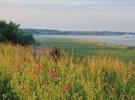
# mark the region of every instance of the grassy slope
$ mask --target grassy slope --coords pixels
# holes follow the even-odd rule
[[[0,44],[0,100],[6,100],[10,99],[15,100],[45,100],[43,99],[50,100],[105,100],[125,100],[123,99],[131,100],[135,100],[135,77],[135,65],[131,62],[124,62],[120,60],[116,59],[112,59],[112,57],[98,57],[98,59],[94,57],[90,58],[81,59],[73,56],[65,56],[65,58],[58,61],[57,63],[49,58],[51,57],[44,56],[39,60],[33,57],[32,48],[28,47],[23,47],[18,45],[6,44]]]
[[[76,53],[77,55],[85,57],[89,55],[109,55],[121,58],[122,59],[125,61],[135,61],[135,49],[131,50],[126,47],[122,46],[110,45],[104,43],[100,43],[95,41],[90,41],[76,40],[70,39],[54,38],[44,38],[43,40],[43,38],[39,40],[37,39],[41,44],[41,45],[46,46],[54,46],[62,49],[66,52],[69,53],[73,51],[75,55]]]

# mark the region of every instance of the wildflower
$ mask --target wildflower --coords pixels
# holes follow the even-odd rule
[[[41,67],[39,65],[35,65],[35,69],[36,67],[37,69]]]
[[[66,85],[62,88],[65,90],[69,89],[69,87],[70,86]]]
[[[21,60],[18,64],[17,68],[20,68],[22,66],[22,62]]]
[[[22,61],[20,61],[19,64],[20,67],[22,65]]]
[[[33,69],[31,68],[27,71],[32,72]]]
[[[43,71],[44,71],[44,69],[41,65],[40,67],[40,70]]]
[[[37,72],[35,72],[35,76],[38,76],[40,74]]]
[[[53,70],[50,70],[50,73],[53,73]]]
[[[74,86],[75,84],[75,82],[70,83]]]
[[[57,77],[57,74],[52,74],[52,77]]]
[[[44,71],[44,68],[40,68],[41,71]]]
[[[23,54],[22,59],[25,60],[26,58],[25,54],[24,56]]]
[[[50,83],[47,81],[43,82],[47,85]]]
[[[57,71],[56,69],[52,69],[54,70],[50,70],[50,73],[53,73]]]
[[[24,88],[24,91],[25,93],[28,92],[28,88]]]

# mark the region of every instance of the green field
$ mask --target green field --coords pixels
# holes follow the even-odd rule
[[[75,55],[83,57],[91,56],[96,55],[105,56],[105,55],[109,56],[118,57],[123,60],[126,61],[131,61],[135,62],[135,49],[134,47],[130,47],[115,45],[111,45],[104,43],[100,43],[95,41],[91,41],[79,40],[78,39],[76,40],[64,38],[65,39],[59,38],[47,38],[37,39],[39,38],[35,39],[43,46],[48,47],[55,47],[59,48],[63,50],[67,53],[69,54],[69,53],[73,52]]]

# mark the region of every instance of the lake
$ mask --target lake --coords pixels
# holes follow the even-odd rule
[[[94,40],[99,42],[103,42],[111,44],[121,45],[126,46],[135,46],[135,35],[124,35],[110,36],[92,36],[78,35],[34,35],[34,37],[39,39],[48,38],[67,38],[74,39],[89,40]]]

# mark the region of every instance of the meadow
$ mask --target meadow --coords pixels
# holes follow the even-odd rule
[[[42,46],[56,46],[63,49],[65,53],[65,58],[60,59],[56,62],[48,56],[42,55],[41,59],[35,58],[33,56],[33,50],[31,46],[26,46],[14,45],[10,43],[3,44],[5,43],[0,43],[0,100],[6,100],[8,99],[17,100],[73,100],[115,100],[119,99],[120,100],[135,100],[135,77],[134,50],[130,50],[128,47],[115,46],[99,43],[94,44],[95,42],[88,43],[87,41],[73,40],[68,41],[64,39],[60,41],[57,39],[47,39],[41,42]],[[70,51],[74,51],[71,54]],[[79,56],[78,53],[81,55],[83,56]]]
[[[36,40],[42,45],[40,46],[47,47],[56,47],[60,49],[64,50],[64,52],[68,55],[73,52],[74,56],[84,57],[87,58],[85,57],[98,56],[111,56],[118,58],[119,58],[125,62],[126,62],[130,61],[135,62],[135,47],[128,46],[114,45],[102,42],[93,41],[87,40],[74,39],[66,38],[46,38],[42,37],[44,38],[36,38]]]

